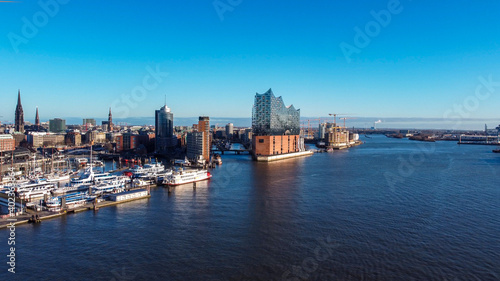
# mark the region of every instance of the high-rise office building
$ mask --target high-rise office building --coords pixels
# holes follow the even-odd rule
[[[66,129],[66,122],[64,119],[56,118],[54,119],[49,120],[49,131],[52,132],[57,133],[64,132]]]
[[[193,132],[187,134],[186,140],[187,146],[187,157],[192,161],[203,161],[208,162],[210,159],[210,151],[211,141],[210,128],[209,117],[205,116],[200,116],[199,121],[196,128]]]
[[[20,90],[18,90],[18,100],[15,112],[15,131],[18,132],[24,133],[24,116],[23,109],[21,103]]]
[[[256,94],[252,115],[252,131],[253,129],[252,144],[254,159],[258,156],[267,156],[278,155],[302,151],[304,150],[304,142],[300,135],[300,110],[296,110],[293,105],[286,107],[281,97],[275,97],[271,89],[263,94]]]
[[[187,153],[186,155],[188,159],[192,161],[196,161],[201,160],[201,156],[202,157],[204,158],[203,154],[204,140],[204,132],[202,132],[195,131],[187,134],[186,140],[187,146]]]
[[[176,146],[177,142],[177,138],[174,134],[173,118],[173,114],[170,109],[165,105],[159,110],[155,111],[155,153],[165,154],[171,151],[172,148]]]
[[[83,122],[83,126],[96,126],[96,120],[91,118],[84,118],[82,124]]]
[[[208,162],[210,159],[210,149],[211,143],[210,126],[209,117],[207,116],[200,116],[199,118],[198,127],[198,131],[203,133],[203,151],[202,155],[204,159]]]
[[[225,128],[226,132],[226,135],[227,139],[232,139],[233,135],[233,132],[234,128],[232,123],[228,123]]]

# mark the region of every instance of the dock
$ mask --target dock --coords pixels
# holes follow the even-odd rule
[[[94,203],[88,203],[86,204],[75,208],[62,211],[55,212],[47,211],[36,211],[27,209],[25,214],[19,215],[14,217],[10,217],[7,215],[1,218],[0,219],[0,229],[8,227],[12,222],[14,225],[18,225],[28,223],[32,215],[38,215],[41,221],[54,218],[63,216],[69,213],[77,213],[85,211],[94,210]],[[95,207],[98,209],[105,207],[114,206],[119,204],[126,203],[152,197],[148,192],[148,195],[143,196],[119,201],[103,201],[96,203]]]
[[[313,154],[313,151],[302,151],[300,152],[296,152],[283,154],[275,155],[269,155],[265,156],[263,155],[259,155],[255,156],[256,161],[263,162],[269,162],[276,161],[289,158],[301,157],[305,156],[309,156]]]

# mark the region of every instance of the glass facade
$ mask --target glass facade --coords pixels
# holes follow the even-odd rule
[[[252,125],[254,134],[263,136],[266,135],[300,135],[300,109],[296,110],[293,105],[286,107],[281,97],[275,97],[271,89],[269,89],[265,94],[256,94],[252,115]]]
[[[192,132],[187,134],[187,158],[194,161],[198,160],[203,154],[204,148],[203,150],[204,142],[203,144],[204,138],[204,132]]]
[[[155,112],[155,145],[156,145],[155,149],[157,153],[164,153],[168,151],[172,147],[176,145],[176,138],[174,135],[173,117],[173,113],[171,113],[169,108],[165,104],[165,106]]]
[[[60,132],[64,132],[66,129],[66,121],[62,119],[57,118],[49,120],[49,131],[52,132],[58,133]]]

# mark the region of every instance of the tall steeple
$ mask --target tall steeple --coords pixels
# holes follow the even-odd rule
[[[19,132],[24,133],[24,118],[23,109],[21,103],[20,90],[18,90],[18,100],[15,113],[15,131]]]
[[[108,123],[107,131],[110,132],[113,130],[112,121],[112,117],[111,108],[109,108]]]
[[[38,107],[36,107],[36,111],[35,124],[37,127],[40,127],[40,122],[38,110]]]

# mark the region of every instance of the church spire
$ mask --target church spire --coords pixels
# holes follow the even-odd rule
[[[20,89],[18,91],[18,100],[15,112],[15,131],[19,132],[24,133],[24,117],[23,110],[21,102]]]
[[[40,125],[40,121],[39,116],[38,107],[37,105],[36,110],[35,124],[38,128]]]
[[[108,122],[107,131],[110,132],[113,130],[112,122],[112,118],[111,107],[109,109]]]

